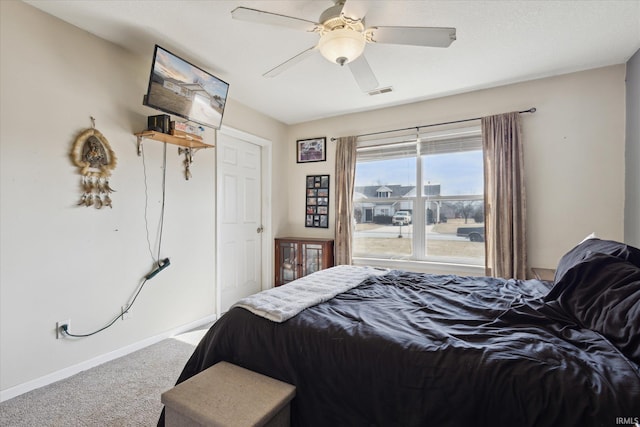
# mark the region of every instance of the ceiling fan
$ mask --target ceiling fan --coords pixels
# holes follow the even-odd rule
[[[364,19],[368,6],[366,1],[333,0],[335,4],[324,11],[320,16],[318,22],[244,7],[237,7],[231,13],[234,19],[287,27],[292,29],[318,33],[321,37],[318,43],[263,74],[266,77],[274,77],[311,55],[317,50],[328,60],[342,66],[347,64],[362,91],[368,92],[378,87],[378,82],[368,62],[363,54],[366,43],[379,43],[436,47],[448,47],[456,38],[456,29],[443,27],[417,27],[381,26],[365,27]]]

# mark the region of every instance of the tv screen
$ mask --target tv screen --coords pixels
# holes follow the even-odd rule
[[[172,115],[178,116],[193,122],[217,129],[220,128],[227,98],[229,84],[173,54],[159,46],[155,45],[154,54],[147,92],[143,104]]]

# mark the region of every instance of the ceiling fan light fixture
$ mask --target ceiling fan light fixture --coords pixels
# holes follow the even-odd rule
[[[360,56],[364,50],[366,42],[364,34],[349,28],[339,28],[325,33],[321,36],[318,47],[322,55],[331,62],[343,65],[352,61]]]

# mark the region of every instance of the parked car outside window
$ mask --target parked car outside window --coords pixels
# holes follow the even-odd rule
[[[484,226],[482,227],[458,227],[456,235],[462,237],[468,237],[470,241],[475,242],[485,242],[485,230]]]
[[[397,211],[392,218],[392,225],[406,225],[411,224],[412,220],[410,212],[404,211]]]

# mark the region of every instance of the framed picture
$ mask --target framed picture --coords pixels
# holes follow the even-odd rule
[[[308,175],[306,178],[306,186],[305,190],[306,202],[306,207],[305,226],[315,228],[329,228],[329,175]]]
[[[300,140],[297,141],[297,163],[302,163],[326,161],[326,137],[319,138],[316,138]]]

